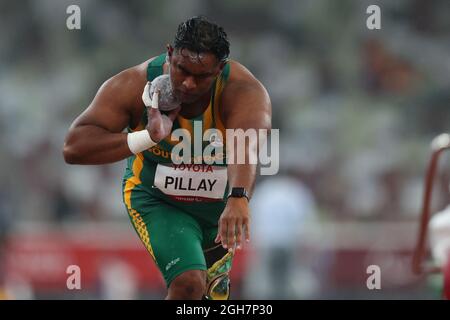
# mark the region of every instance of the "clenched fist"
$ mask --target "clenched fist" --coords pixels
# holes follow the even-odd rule
[[[159,108],[160,90],[155,90],[153,94],[152,98],[150,98],[150,84],[148,81],[143,92],[142,99],[147,108],[148,123],[146,129],[149,131],[150,137],[153,141],[157,143],[167,137],[171,132],[174,121],[181,108],[181,106],[171,111],[167,114],[161,114]]]

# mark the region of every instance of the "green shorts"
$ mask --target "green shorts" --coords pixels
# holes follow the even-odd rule
[[[220,246],[216,249],[210,250],[219,246],[213,242],[218,232],[218,227],[200,219],[166,202],[151,195],[143,190],[135,189],[124,192],[124,201],[131,221],[136,231],[164,277],[168,288],[175,277],[188,270],[206,270],[227,253],[224,249],[221,254],[212,260],[203,251],[212,251],[223,250]]]

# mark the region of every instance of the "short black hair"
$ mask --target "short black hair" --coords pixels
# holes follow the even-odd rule
[[[174,43],[174,49],[187,49],[193,52],[200,53],[208,52],[212,53],[217,57],[219,61],[227,61],[230,51],[230,45],[226,33],[223,28],[210,21],[205,16],[195,16],[180,24],[176,33]]]

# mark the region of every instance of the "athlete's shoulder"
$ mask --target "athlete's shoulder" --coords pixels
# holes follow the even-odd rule
[[[93,101],[106,101],[110,108],[114,108],[124,110],[131,115],[131,124],[135,126],[141,117],[144,106],[142,99],[142,93],[147,81],[146,72],[148,64],[153,58],[151,58],[139,64],[123,70],[111,77],[103,83]]]
[[[153,57],[137,65],[133,66],[121,71],[112,77],[108,81],[112,81],[115,85],[119,85],[125,89],[129,89],[130,85],[132,88],[138,84],[146,83],[147,79],[147,68],[149,63],[157,57]]]
[[[222,92],[221,100],[222,106],[222,118],[226,127],[232,128],[237,125],[235,119],[240,119],[247,122],[251,121],[255,127],[263,128],[270,127],[271,102],[268,92],[262,83],[244,66],[238,62],[234,61],[230,61],[230,72],[228,80]]]
[[[259,82],[259,80],[255,77],[251,71],[247,69],[244,65],[235,60],[231,60],[227,63],[229,63],[230,72],[228,81],[231,83],[236,82],[246,81],[251,83],[252,82]]]
[[[139,101],[142,94],[142,91],[147,81],[147,65],[157,57],[153,57],[139,64],[123,70],[106,80],[100,88],[99,92],[103,92],[114,97],[114,99],[127,105],[139,105],[138,101]]]
[[[241,93],[246,91],[259,94],[267,95],[267,90],[261,82],[253,73],[242,64],[236,61],[232,60],[229,63],[229,75],[228,80],[223,92],[223,95],[233,97],[237,93]]]

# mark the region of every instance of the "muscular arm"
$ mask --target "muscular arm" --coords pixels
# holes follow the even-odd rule
[[[113,77],[104,83],[98,91],[94,99],[87,109],[74,121],[69,130],[65,140],[63,152],[64,158],[67,163],[74,164],[102,164],[115,162],[127,158],[132,154],[127,143],[127,134],[122,132],[132,121],[133,115],[138,107],[144,108],[140,100],[140,96],[145,85],[146,81],[137,69],[128,69]]]
[[[270,130],[271,126],[271,103],[267,92],[263,85],[256,79],[246,69],[241,66],[235,66],[236,72],[235,78],[231,79],[224,92],[222,103],[224,110],[223,116],[224,124],[227,129],[241,129],[245,131],[249,129],[259,130],[264,129]],[[241,248],[241,237],[244,232],[247,242],[250,237],[249,233],[250,215],[248,203],[245,198],[229,198],[225,209],[221,216],[219,223],[219,230],[216,242],[221,241],[223,246],[226,248],[232,249],[236,242],[237,247]],[[248,163],[250,158],[257,159],[258,153],[258,145],[266,141],[251,141],[246,143],[245,148],[241,148],[235,142],[232,150],[227,149],[227,154],[242,152],[237,149],[245,150],[245,164],[228,164],[228,179],[230,188],[235,187],[245,187],[251,195],[256,177],[256,169],[257,165]],[[227,148],[230,148],[230,144],[227,140]]]
[[[259,129],[265,129],[270,130],[271,126],[271,104],[266,90],[258,81],[240,81],[233,84],[232,93],[229,103],[234,105],[227,113],[224,120],[227,129],[241,129],[245,131],[249,129],[254,129],[257,134]],[[251,195],[256,177],[256,164],[250,164],[248,159],[252,158],[257,159],[258,153],[258,145],[266,141],[246,141],[246,146],[243,148],[234,143],[233,150],[227,150],[228,155],[232,153],[237,154],[241,150],[245,150],[245,164],[228,164],[228,179],[230,187],[245,187]]]

